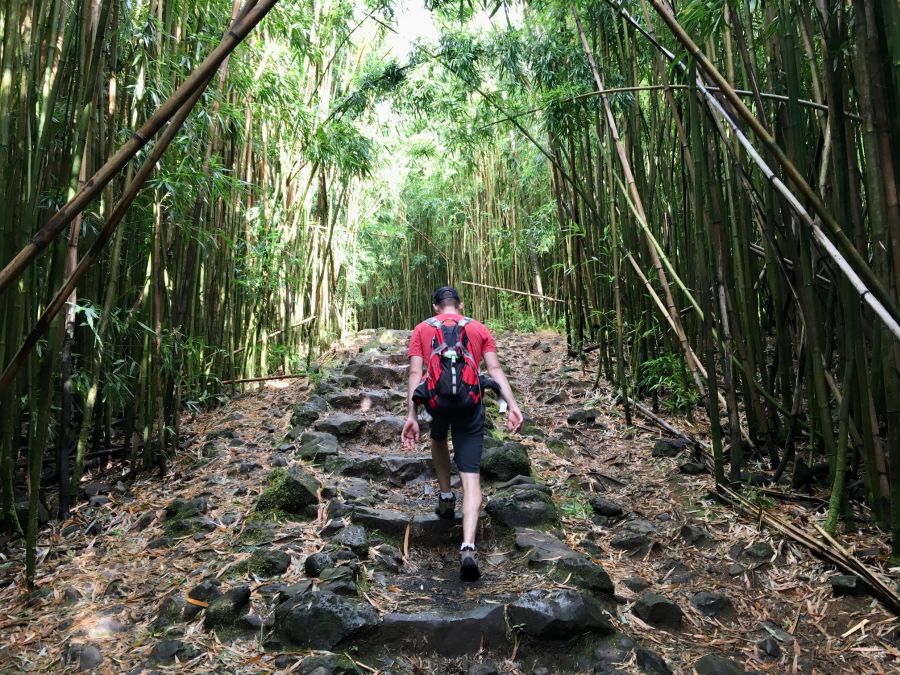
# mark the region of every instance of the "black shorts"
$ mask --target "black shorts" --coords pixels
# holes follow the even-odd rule
[[[472,408],[459,411],[438,412],[433,415],[433,419],[430,425],[430,437],[435,440],[446,440],[449,430],[452,436],[453,456],[458,469],[462,473],[480,473],[480,466],[483,447],[485,413],[483,404],[480,404]]]

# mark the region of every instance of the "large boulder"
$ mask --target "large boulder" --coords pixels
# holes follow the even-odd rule
[[[370,604],[357,602],[327,591],[313,592],[292,597],[275,608],[275,627],[285,637],[299,647],[321,650],[329,650],[344,640],[374,627],[378,622],[378,615]]]
[[[288,468],[278,467],[272,470],[267,479],[267,485],[257,502],[257,508],[262,511],[268,511],[279,510],[294,514],[303,514],[306,508],[318,503],[318,491],[320,487],[319,481],[311,474],[298,465],[293,465]]]
[[[590,632],[604,634],[612,634],[614,630],[601,603],[590,596],[570,589],[557,590],[535,589],[525,593],[508,606],[510,624],[521,627],[523,632],[537,639],[548,640],[568,639],[573,636]]]
[[[378,632],[378,643],[388,645],[405,645],[433,650],[445,656],[457,656],[468,653],[473,654],[483,648],[494,649],[506,643],[507,628],[503,605],[487,605],[463,612],[426,612],[410,614],[386,613]]]
[[[500,481],[507,481],[517,476],[528,476],[531,471],[530,461],[525,446],[517,442],[506,442],[499,446],[484,450],[481,466],[481,473],[485,478]]]
[[[526,485],[499,492],[492,496],[486,508],[487,513],[491,516],[492,521],[510,528],[552,525],[558,522],[558,512],[550,496],[535,486]]]

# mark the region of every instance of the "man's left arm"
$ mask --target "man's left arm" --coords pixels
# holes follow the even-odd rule
[[[483,358],[489,375],[500,387],[501,395],[508,405],[507,418],[507,426],[509,430],[515,432],[521,427],[523,420],[523,416],[519,408],[510,386],[507,378],[500,364],[497,352],[491,351],[483,353]]]

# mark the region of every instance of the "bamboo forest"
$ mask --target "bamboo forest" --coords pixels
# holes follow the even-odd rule
[[[888,0],[0,0],[0,672],[201,673],[888,673],[900,667],[900,4]],[[417,412],[416,383],[434,384],[459,345],[475,366],[478,432],[465,428],[459,411]],[[437,320],[432,353],[414,351],[423,320],[448,311],[476,321]],[[461,457],[472,441],[480,454],[473,474]]]

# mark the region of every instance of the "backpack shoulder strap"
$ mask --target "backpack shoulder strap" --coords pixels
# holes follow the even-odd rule
[[[435,317],[430,317],[423,322],[434,328],[441,328],[442,322]]]

